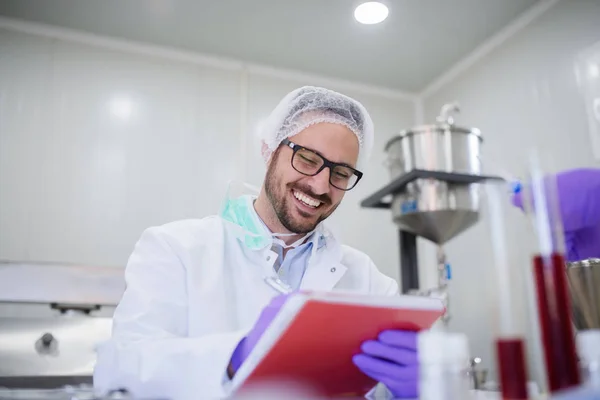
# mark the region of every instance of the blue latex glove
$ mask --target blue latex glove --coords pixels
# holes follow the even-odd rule
[[[240,342],[236,348],[232,356],[230,366],[230,375],[236,372],[248,356],[279,311],[289,296],[287,294],[274,297],[271,301],[262,311],[254,326],[246,336]]]
[[[361,353],[353,357],[354,364],[366,375],[385,385],[395,398],[418,398],[418,389],[419,369],[417,351],[417,332],[389,330],[381,332],[377,339],[363,342],[361,349]]]
[[[565,240],[567,261],[575,261],[590,258],[600,258],[600,169],[575,169],[562,172],[555,176],[557,189],[560,202],[560,212],[563,224]],[[513,204],[523,209],[522,193],[517,193],[513,198]]]

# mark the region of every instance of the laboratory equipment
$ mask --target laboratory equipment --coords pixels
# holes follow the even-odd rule
[[[565,268],[563,231],[559,209],[555,178],[544,176],[536,157],[532,157],[532,163],[530,173],[530,181],[525,191],[527,195],[524,202],[526,212],[532,217],[538,243],[538,251],[533,258],[533,268],[538,310],[549,391],[553,393],[580,385],[580,374],[577,357],[571,314],[566,268]]]
[[[112,323],[111,317],[125,287],[122,269],[75,265],[66,265],[47,263],[42,264],[4,261],[0,263],[0,387],[11,388],[32,388],[49,389],[69,385],[91,385],[96,346],[110,338]]]
[[[482,369],[478,367],[482,360],[480,357],[472,357],[470,361],[468,373],[471,380],[471,385],[472,389],[478,390],[482,389],[486,383],[487,379],[488,371],[487,369]]]
[[[600,259],[592,258],[567,264],[567,274],[569,283],[570,297],[572,303],[573,313],[573,323],[578,330],[600,329]]]
[[[550,391],[553,392],[572,387],[580,384],[580,377],[575,348],[571,318],[569,307],[568,294],[566,288],[566,278],[564,270],[564,258],[560,252],[549,254],[539,254],[534,257],[534,268],[538,307],[540,314],[540,323],[542,334],[542,340],[545,356],[546,369]]]
[[[442,109],[435,123],[406,130],[389,140],[385,147],[387,158],[386,164],[391,177],[391,182],[361,202],[361,206],[368,208],[391,209],[392,217],[400,232],[402,292],[436,296],[444,300],[447,310],[449,306],[447,286],[452,274],[442,246],[477,222],[479,217],[480,196],[479,183],[488,179],[502,179],[498,177],[482,175],[479,160],[482,135],[478,129],[461,127],[455,124],[453,114],[459,110],[458,104],[447,104]],[[416,238],[425,238],[438,246],[437,257],[437,287],[420,290]],[[446,324],[449,320],[450,315],[448,311],[442,319]]]
[[[585,386],[591,387],[600,390],[600,330],[595,329],[593,330],[587,330],[579,332],[577,336],[577,348],[580,361],[580,368],[582,375],[582,379]]]
[[[525,273],[517,249],[515,232],[511,232],[510,214],[517,211],[507,195],[506,183],[488,182],[484,184],[492,248],[493,259],[489,282],[490,286],[489,291],[494,297],[490,303],[494,306],[492,312],[495,317],[495,344],[501,391],[503,399],[524,400],[528,399],[527,380],[527,370],[525,354],[526,318],[522,305],[525,301]]]
[[[436,124],[418,127],[402,132],[387,143],[386,148],[388,155],[388,166],[392,179],[415,170],[434,170],[452,173],[480,175],[479,151],[482,138],[480,131],[475,128],[465,128],[454,125],[454,120],[449,111],[458,111],[457,105],[445,105]],[[443,244],[477,222],[479,214],[479,193],[476,185],[463,185],[429,179],[417,179],[407,184],[406,190],[394,196],[391,209],[394,221],[400,228],[432,241],[437,244]]]
[[[464,400],[470,398],[470,384],[467,370],[469,359],[468,341],[466,335],[457,333],[451,333],[435,331],[427,331],[419,334],[417,340],[419,363],[419,399],[424,400]]]

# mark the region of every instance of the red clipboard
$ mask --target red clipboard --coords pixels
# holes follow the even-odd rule
[[[288,303],[284,306],[277,317],[269,328],[280,332],[270,332],[262,349],[256,350],[264,354],[254,356],[254,366],[247,372],[240,389],[250,388],[270,382],[290,382],[307,388],[323,396],[363,396],[375,386],[376,382],[356,368],[352,361],[352,356],[360,352],[360,345],[366,340],[375,339],[381,331],[391,329],[418,331],[430,328],[445,312],[441,300],[414,296],[402,296],[383,298],[377,298],[366,296],[345,296],[329,295],[313,296],[309,295],[304,298],[296,299],[296,304],[291,306],[286,310]]]

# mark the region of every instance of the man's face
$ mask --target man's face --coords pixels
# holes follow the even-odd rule
[[[279,220],[286,229],[293,233],[307,233],[313,230],[319,223],[331,215],[343,198],[345,192],[329,184],[330,168],[325,168],[318,174],[314,176],[307,176],[300,173],[293,168],[291,163],[293,151],[290,147],[282,145],[274,153],[269,163],[265,181],[265,190],[268,198]],[[330,123],[320,123],[311,126],[289,139],[294,143],[307,148],[321,155],[329,161],[346,164],[355,167],[358,158],[359,148],[358,140],[355,134],[343,125]]]

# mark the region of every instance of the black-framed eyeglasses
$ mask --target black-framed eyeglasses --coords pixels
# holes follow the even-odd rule
[[[355,187],[358,182],[362,177],[363,173],[345,164],[331,162],[313,150],[304,147],[294,143],[285,138],[281,143],[289,147],[293,150],[293,154],[291,160],[292,167],[301,174],[309,176],[314,176],[320,173],[324,168],[330,168],[329,179],[329,183],[336,188],[344,191],[348,191]]]

